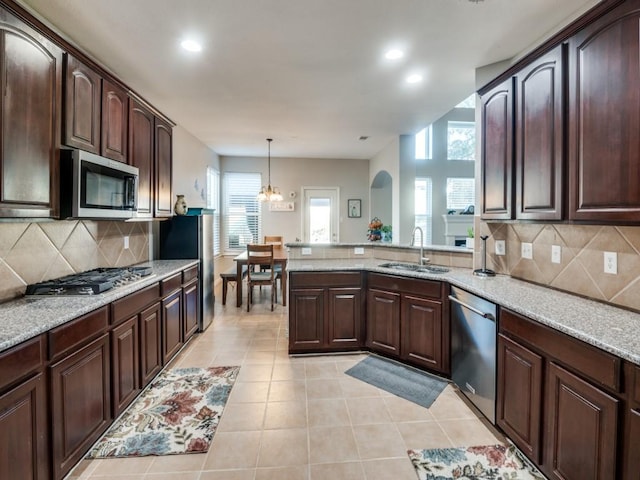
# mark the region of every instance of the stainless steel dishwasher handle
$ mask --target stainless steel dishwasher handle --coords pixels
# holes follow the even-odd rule
[[[484,318],[489,319],[495,321],[495,317],[490,313],[483,312],[461,301],[455,297],[451,295],[448,296],[448,297],[450,301],[454,302],[483,317]]]

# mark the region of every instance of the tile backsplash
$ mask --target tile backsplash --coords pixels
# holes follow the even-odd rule
[[[487,223],[476,219],[476,231],[489,236],[487,240],[487,267],[511,276],[635,310],[640,311],[640,227],[630,226],[608,226],[549,224],[525,224]],[[617,274],[604,273],[604,251],[617,253]],[[533,259],[521,258],[521,246],[524,242],[533,244]],[[506,240],[506,256],[495,255],[495,240]],[[561,263],[551,263],[551,253],[553,244],[561,247]],[[481,254],[474,257],[476,268],[481,264]],[[476,239],[476,251],[480,251],[479,239]]]
[[[53,221],[38,223],[0,223],[0,302],[24,295],[26,285],[100,267],[111,267],[131,265],[149,260],[149,223],[143,222],[99,221]],[[129,236],[129,249],[124,248],[124,236]]]

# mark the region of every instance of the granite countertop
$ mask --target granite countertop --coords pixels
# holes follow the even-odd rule
[[[362,247],[387,248],[392,249],[419,250],[421,246],[413,246],[405,244],[398,244],[382,242],[370,242],[348,243],[327,243],[325,244],[311,243],[291,242],[284,245],[287,247],[292,248],[315,247],[321,248]],[[450,252],[468,254],[473,254],[474,250],[464,247],[460,247],[444,245],[430,245],[424,245],[423,249],[429,251],[435,251]]]
[[[637,333],[640,326],[640,314],[595,301],[512,278],[506,275],[484,278],[474,276],[471,269],[450,267],[450,272],[438,274],[399,271],[378,266],[390,261],[377,259],[340,260],[290,260],[287,268],[289,272],[304,271],[363,270],[426,279],[445,281],[541,323],[634,363],[640,366],[640,337]]]
[[[57,297],[46,296],[36,297],[26,297],[0,304],[0,352],[85,314],[183,270],[188,267],[197,264],[199,260],[157,260],[139,264],[139,266],[151,266],[154,273],[132,284],[110,290],[101,294],[92,296],[79,296]]]

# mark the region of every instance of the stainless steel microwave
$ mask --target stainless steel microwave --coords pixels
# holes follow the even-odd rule
[[[75,149],[71,150],[61,150],[60,179],[61,190],[60,195],[61,218],[92,218],[103,219],[107,218],[120,219],[132,218],[136,214],[138,193],[138,168],[84,151]]]

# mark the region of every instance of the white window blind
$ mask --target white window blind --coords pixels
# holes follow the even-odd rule
[[[220,241],[221,237],[220,226],[220,218],[221,214],[220,205],[220,172],[217,170],[208,166],[207,171],[207,190],[208,194],[207,199],[207,207],[214,210],[214,255],[216,256],[221,254],[221,246]]]
[[[458,209],[460,210],[465,209],[470,205],[474,205],[475,199],[475,178],[447,178],[446,194],[447,210]]]
[[[246,245],[250,243],[258,243],[262,237],[261,222],[261,204],[256,197],[261,187],[261,175],[257,173],[243,173],[225,172],[223,176],[224,222],[224,248],[225,252],[235,253],[246,249]]]
[[[432,179],[428,177],[418,178],[415,179],[415,226],[420,226],[425,235],[424,244],[432,244]],[[417,237],[415,241],[419,241]]]

